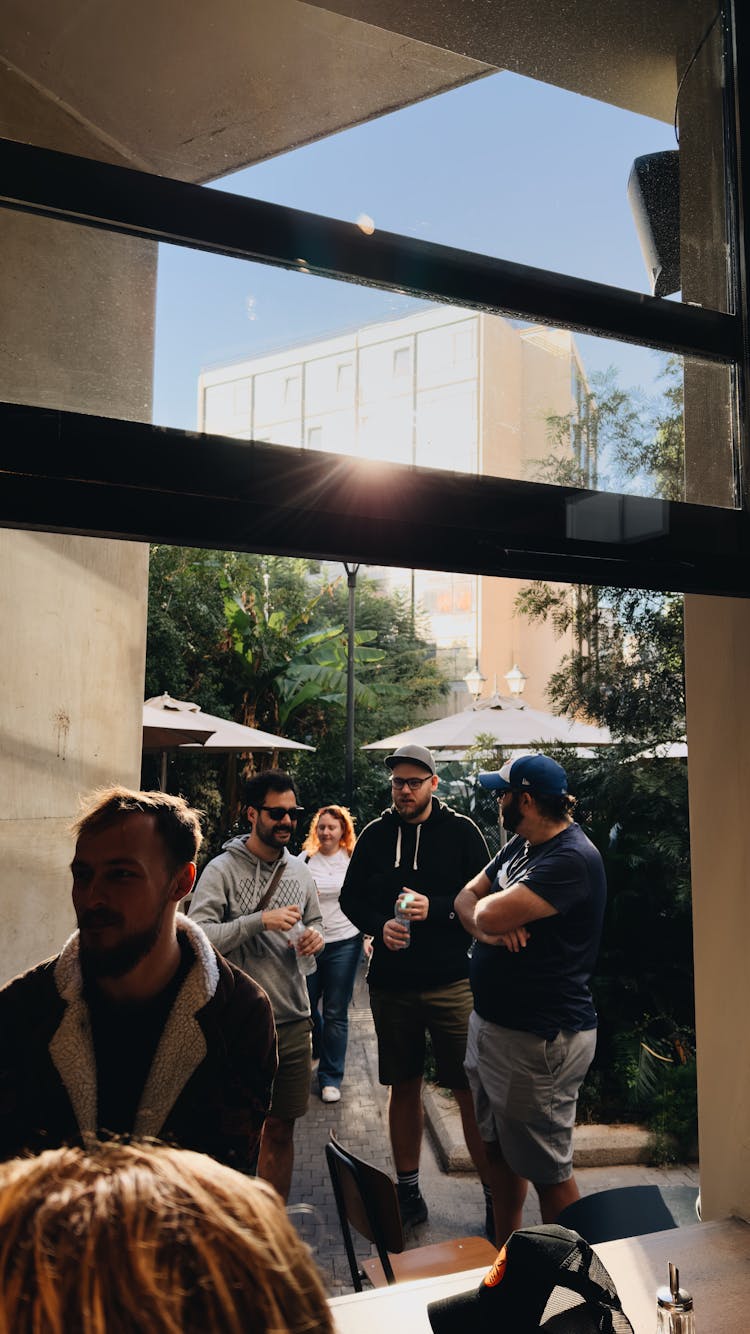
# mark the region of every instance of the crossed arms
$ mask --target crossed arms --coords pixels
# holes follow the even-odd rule
[[[460,891],[455,900],[455,909],[465,930],[482,943],[505,947],[516,953],[525,946],[529,938],[528,924],[536,920],[555,915],[557,911],[552,905],[522,882],[505,889],[492,893],[492,882],[483,870]]]

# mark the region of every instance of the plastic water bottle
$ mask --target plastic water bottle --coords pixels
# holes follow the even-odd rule
[[[298,920],[285,934],[288,940],[294,947],[296,958],[298,968],[302,974],[307,975],[316,971],[317,965],[314,955],[300,955],[297,949],[297,944],[299,940],[304,933],[308,929],[302,921]]]
[[[407,891],[402,891],[395,903],[394,914],[395,920],[406,928],[408,934],[408,938],[401,948],[408,948],[410,944],[411,926],[411,919],[403,910],[413,902],[414,894]]]

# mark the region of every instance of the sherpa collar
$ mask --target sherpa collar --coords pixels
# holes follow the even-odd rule
[[[207,1055],[206,1040],[195,1015],[215,995],[219,980],[219,968],[215,952],[203,930],[182,914],[178,914],[176,924],[178,931],[184,932],[196,957],[171,1009],[146,1080],[134,1122],[133,1134],[139,1137],[156,1137],[190,1077]],[[77,930],[65,944],[54,967],[54,983],[66,1006],[62,1019],[49,1044],[50,1055],[67,1092],[83,1139],[95,1138],[97,1129],[97,1076],[90,1015],[84,996],[79,956],[79,934]]]

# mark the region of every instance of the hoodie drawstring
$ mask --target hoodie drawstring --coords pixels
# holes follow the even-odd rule
[[[397,835],[394,868],[400,868],[402,843],[402,829],[399,823],[397,830]],[[421,832],[421,822],[416,827],[416,833],[412,870],[418,870],[418,855]]]

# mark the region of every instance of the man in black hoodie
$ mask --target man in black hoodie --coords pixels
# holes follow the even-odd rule
[[[433,795],[438,784],[433,757],[427,748],[407,744],[385,760],[392,774],[393,805],[364,829],[355,846],[340,898],[343,913],[374,940],[368,979],[372,1009],[378,1040],[380,1083],[390,1086],[389,1125],[401,1214],[405,1225],[425,1222],[428,1209],[419,1189],[419,1162],[423,1125],[422,1090],[426,1030],[430,1033],[439,1082],[453,1091],[461,1113],[466,1144],[481,1177],[486,1179],[483,1151],[463,1065],[472,996],[468,980],[470,939],[453,908],[457,892],[487,864],[488,853],[484,839],[473,821],[450,810]],[[402,911],[409,918],[409,928],[394,919],[395,903],[406,893],[412,896]]]

